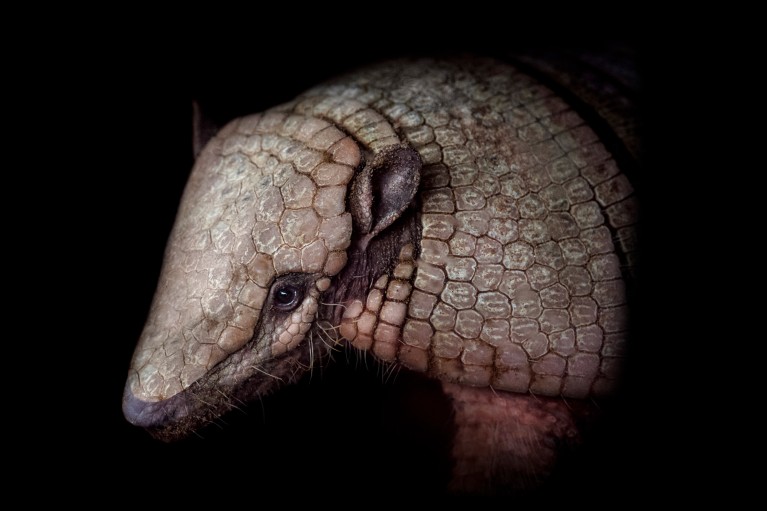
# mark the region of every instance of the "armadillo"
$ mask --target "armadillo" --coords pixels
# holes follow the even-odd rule
[[[609,398],[618,392],[630,332],[627,290],[636,249],[637,201],[630,180],[600,136],[568,102],[539,81],[506,62],[480,58],[408,59],[381,63],[318,85],[285,104],[228,122],[201,150],[190,175],[167,247],[157,291],[130,366],[122,404],[127,420],[165,441],[186,437],[241,403],[254,400],[300,379],[337,350],[360,351],[382,363],[435,378],[454,405],[453,490],[460,492],[499,486],[522,486],[550,471],[557,458],[550,441],[578,435],[571,402]]]

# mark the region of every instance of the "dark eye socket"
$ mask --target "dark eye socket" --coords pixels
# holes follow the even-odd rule
[[[276,307],[284,311],[291,310],[299,304],[301,297],[301,290],[293,285],[285,284],[275,288],[273,292],[273,301]]]

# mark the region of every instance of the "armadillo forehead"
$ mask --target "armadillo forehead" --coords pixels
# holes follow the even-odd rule
[[[225,358],[259,335],[255,330],[273,278],[283,273],[300,272],[331,276],[341,270],[334,255],[346,249],[351,241],[351,216],[344,210],[346,188],[361,157],[356,143],[326,121],[274,112],[242,118],[227,125],[201,154],[190,177],[167,248],[160,281],[148,319],[134,355],[129,385],[134,397],[149,402],[164,400],[182,391]],[[270,356],[266,345],[263,356]]]

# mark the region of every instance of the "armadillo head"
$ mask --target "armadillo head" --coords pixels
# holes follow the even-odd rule
[[[124,395],[123,410],[129,421],[166,440],[186,435],[231,408],[233,403],[268,393],[282,383],[295,380],[314,364],[316,353],[337,339],[318,317],[324,294],[348,263],[350,249],[359,252],[406,209],[416,192],[421,162],[416,152],[388,140],[373,151],[327,121],[311,116],[277,111],[234,120],[212,139],[200,155],[191,174],[168,245],[159,284],[144,331],[135,350]],[[389,191],[376,196],[376,190]]]

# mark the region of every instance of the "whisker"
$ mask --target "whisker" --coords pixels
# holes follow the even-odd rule
[[[261,417],[262,423],[266,424],[266,413],[265,406],[263,401],[263,397],[264,396],[260,395],[258,397],[258,401],[260,406],[261,412]]]
[[[318,331],[325,335],[331,342],[334,346],[340,343],[342,338],[338,333],[341,327],[340,325],[333,325],[327,321],[321,321],[316,324]]]
[[[314,350],[313,333],[313,329],[309,333],[309,381],[311,382],[313,377],[314,371]]]
[[[402,369],[401,365],[397,363],[389,364],[390,368],[387,368],[387,374],[386,378],[384,382],[388,384],[391,377],[391,383],[395,383]]]
[[[193,393],[192,392],[191,396],[206,405],[211,409],[215,409],[215,405],[205,400],[197,394]]]
[[[331,302],[327,302],[319,301],[320,306],[321,305],[330,306],[336,306],[341,307],[345,309],[349,306],[345,304],[338,302],[337,303]]]
[[[249,367],[265,375],[273,378],[279,380],[277,381],[283,382],[282,378],[281,378],[277,376],[273,375],[257,366],[253,365],[251,365],[247,367]]]
[[[232,402],[233,397],[231,396],[227,396],[222,390],[218,389],[216,389],[219,394],[226,400],[228,406],[229,406],[234,409],[235,409],[244,414],[247,415],[245,411],[234,403]]]

